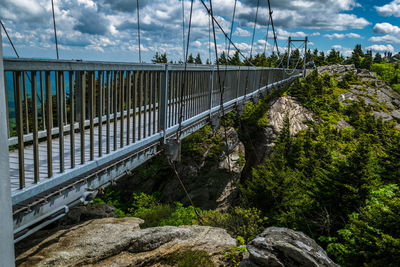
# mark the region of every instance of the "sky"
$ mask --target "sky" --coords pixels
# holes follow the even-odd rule
[[[287,38],[303,39],[307,36],[309,40],[308,48],[328,51],[334,47],[348,57],[356,44],[362,44],[363,48],[382,53],[386,51],[396,53],[400,51],[400,0],[271,0],[274,22],[281,52],[287,47]],[[137,0],[54,0],[55,15],[60,59],[72,59],[106,61],[139,62],[137,26]],[[0,18],[4,24],[21,57],[56,59],[56,54],[52,15],[51,0],[0,0]],[[142,61],[149,63],[156,52],[162,53],[166,52],[169,60],[180,61],[183,57],[182,22],[182,0],[139,0]],[[267,0],[238,0],[232,40],[245,56],[249,56],[251,50],[255,53],[263,53],[265,47],[267,55],[271,53],[273,41],[270,27],[268,27],[268,15]],[[190,38],[189,53],[195,54],[200,53],[204,62],[209,56],[211,47],[211,58],[215,60],[212,33],[210,43],[209,18],[208,13],[200,1],[194,0],[192,23]],[[235,0],[213,0],[212,4],[215,18],[228,34],[230,32],[233,9]],[[2,31],[4,57],[16,57],[6,36]],[[227,48],[225,38],[217,28],[217,47],[219,53]],[[185,37],[187,33],[191,1],[186,0],[184,4],[185,24]],[[258,1],[259,7],[253,49],[251,45]],[[269,28],[268,42],[264,41]]]

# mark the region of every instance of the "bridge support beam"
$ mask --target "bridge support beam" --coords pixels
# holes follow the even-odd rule
[[[3,148],[8,148],[7,114],[6,105],[9,99],[6,99],[4,70],[3,61],[3,54],[1,30],[0,31],[0,146],[2,149],[0,149],[0,227],[1,225],[0,234],[0,249],[1,253],[0,260],[0,266],[15,266],[14,254],[13,235],[13,224],[11,198],[11,191],[9,173],[9,160],[8,149]]]

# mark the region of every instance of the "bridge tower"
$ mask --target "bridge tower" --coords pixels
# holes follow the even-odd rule
[[[304,46],[304,53],[303,68],[304,72],[303,76],[305,76],[306,63],[307,59],[307,51],[308,37],[305,37],[305,39],[292,39],[290,36],[288,39],[288,56],[287,65],[287,69],[289,69],[290,65],[290,57],[291,53],[292,43],[300,43],[300,47],[303,46]]]
[[[0,249],[1,253],[0,260],[0,267],[10,267],[15,266],[14,258],[13,231],[12,204],[11,203],[11,189],[9,175],[9,159],[8,148],[7,114],[5,105],[7,102],[5,91],[5,82],[3,60],[3,54],[1,30],[0,31],[0,104],[0,147],[3,149],[0,149],[0,228],[1,226],[0,235]]]

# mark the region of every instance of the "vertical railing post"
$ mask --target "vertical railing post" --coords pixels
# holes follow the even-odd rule
[[[239,100],[237,99],[239,99],[240,87],[240,76],[241,74],[240,65],[238,71],[237,75],[237,79],[236,94],[236,102],[237,106],[239,104]]]
[[[160,121],[160,126],[163,133],[163,140],[164,144],[166,143],[166,139],[167,121],[168,95],[168,82],[169,84],[168,78],[169,72],[168,74],[169,69],[168,64],[165,64],[165,70],[162,76],[161,96],[161,100]]]
[[[209,109],[210,117],[211,117],[213,101],[212,102],[213,96],[214,80],[214,66],[211,65],[210,75],[209,92],[209,100],[208,98],[209,104]]]
[[[0,266],[15,266],[14,259],[13,232],[13,219],[12,215],[11,192],[9,170],[9,158],[8,149],[1,149],[0,152],[0,223],[1,227],[0,236],[0,249],[1,253],[0,262]],[[7,118],[6,108],[5,105],[0,105],[0,147],[4,148],[8,148]],[[7,103],[5,95],[4,78],[3,54],[1,31],[0,32],[0,103]]]

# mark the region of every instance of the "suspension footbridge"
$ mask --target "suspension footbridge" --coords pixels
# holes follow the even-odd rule
[[[229,112],[289,84],[304,73],[297,67],[290,69],[282,67],[283,56],[277,68],[254,67],[246,57],[249,66],[219,66],[215,30],[215,23],[229,42],[227,49],[228,56],[232,45],[241,56],[245,57],[232,41],[235,8],[232,20],[230,35],[226,34],[212,13],[211,0],[209,8],[201,1],[210,15],[213,30],[216,65],[123,63],[117,62],[24,59],[16,58],[3,58],[1,32],[0,37],[0,170],[0,221],[4,230],[1,234],[0,249],[7,255],[13,255],[9,242],[17,242],[64,216],[72,206],[90,201],[99,189],[113,183],[153,157],[165,151],[171,140],[182,139],[209,123]],[[191,10],[187,38],[187,45],[184,54],[187,62],[190,38]],[[257,8],[252,41],[253,46],[258,12]],[[269,22],[273,27],[272,12],[269,13]],[[57,43],[55,19],[53,15],[56,44]],[[279,55],[274,29],[275,46]],[[290,52],[286,60],[290,65]],[[293,41],[289,39],[289,50]],[[12,263],[9,259],[3,262]]]

